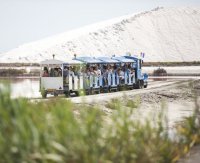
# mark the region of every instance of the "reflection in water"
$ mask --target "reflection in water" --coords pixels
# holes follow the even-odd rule
[[[39,80],[38,78],[26,79],[22,78],[24,79],[9,78],[11,79],[0,79],[0,85],[2,85],[4,83],[8,83],[10,84],[11,92],[11,96],[12,98],[21,97],[32,98],[41,97],[39,90]]]

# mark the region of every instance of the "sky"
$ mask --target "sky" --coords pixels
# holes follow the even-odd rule
[[[0,53],[5,52],[17,47],[22,44],[34,41],[64,32],[87,25],[129,14],[146,11],[158,7],[168,7],[191,6],[200,6],[200,0],[0,0]]]

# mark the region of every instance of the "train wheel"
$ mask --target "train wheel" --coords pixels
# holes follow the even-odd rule
[[[69,95],[70,97],[69,92],[64,92],[65,97],[69,97]]]
[[[79,96],[79,92],[78,91],[74,91],[75,96]]]
[[[57,97],[58,95],[58,93],[56,92],[54,92],[54,97]]]
[[[100,87],[100,93],[103,93],[104,91],[102,87]]]
[[[120,91],[119,85],[118,87],[117,85],[116,92]]]
[[[90,88],[89,93],[89,95],[92,95],[93,94],[93,90],[94,89]]]
[[[140,89],[143,89],[144,87],[144,81],[141,80],[140,83]]]
[[[136,83],[135,85],[134,83],[134,88],[136,89],[140,89],[142,87],[140,86],[141,84],[139,79]]]
[[[100,94],[101,92],[99,88],[97,91],[97,94]]]
[[[47,93],[48,92],[44,91],[41,93],[42,97],[42,98],[46,98],[47,97]]]

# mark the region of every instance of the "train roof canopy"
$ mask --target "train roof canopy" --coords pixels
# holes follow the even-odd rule
[[[79,60],[73,59],[71,60],[69,60],[63,63],[66,65],[79,65],[85,63]]]
[[[85,63],[93,64],[104,63],[100,60],[92,57],[78,57],[75,59],[81,61]]]
[[[105,63],[119,63],[119,61],[114,59],[112,59],[108,57],[98,57],[98,59]]]
[[[47,60],[40,62],[40,65],[60,65],[64,63],[63,61],[52,59],[48,60]]]
[[[136,62],[132,59],[126,58],[122,56],[120,57],[112,57],[112,59],[117,60],[120,62],[125,63],[131,63]]]
[[[132,59],[136,61],[136,60],[143,59],[141,57],[133,56],[124,56],[125,58]]]

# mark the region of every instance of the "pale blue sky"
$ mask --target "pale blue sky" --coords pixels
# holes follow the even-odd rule
[[[159,6],[167,7],[182,6],[200,6],[200,0],[0,0],[0,53],[9,50],[27,42],[33,41],[70,30],[76,28],[93,23],[132,13],[139,12],[152,9]]]

